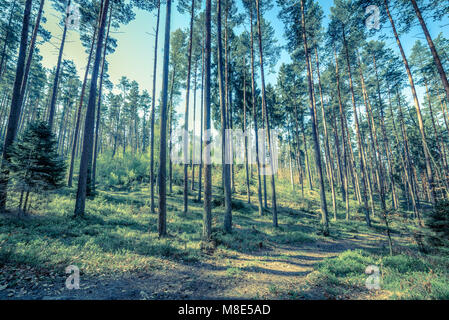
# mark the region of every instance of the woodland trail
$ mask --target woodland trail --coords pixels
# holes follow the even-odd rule
[[[320,241],[298,245],[281,245],[273,243],[268,243],[257,252],[245,253],[236,251],[221,253],[219,249],[201,261],[193,263],[182,263],[165,260],[163,267],[150,273],[131,273],[115,277],[105,276],[98,278],[86,278],[81,275],[80,290],[69,290],[64,287],[65,277],[53,278],[53,283],[36,286],[38,288],[18,291],[13,295],[1,297],[6,293],[0,290],[0,299],[24,299],[69,300],[87,299],[102,300],[106,299],[115,300],[181,299],[190,300],[217,299],[279,299],[279,292],[296,292],[296,295],[289,298],[327,299],[318,288],[309,288],[306,296],[301,295],[301,287],[304,283],[308,274],[313,271],[313,266],[325,258],[334,257],[345,250],[354,249],[364,249],[384,247],[388,244],[384,236],[373,233],[362,234],[358,233],[345,239]],[[375,298],[368,292],[361,292],[356,296],[346,298],[352,299],[366,299]],[[220,258],[216,257],[221,254]]]

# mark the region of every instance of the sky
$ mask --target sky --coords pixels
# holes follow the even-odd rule
[[[107,56],[109,64],[109,73],[111,81],[116,84],[121,77],[125,76],[138,82],[141,90],[145,89],[151,93],[154,56],[154,37],[156,22],[156,11],[150,12],[135,9],[136,18],[127,25],[121,25],[118,30],[111,29],[111,35],[117,39],[117,47],[115,52]],[[44,67],[51,69],[56,65],[62,30],[59,23],[62,14],[55,11],[51,6],[51,2],[46,0],[44,8],[45,16],[47,20],[44,26],[52,35],[52,40],[40,46]],[[77,31],[72,30],[68,32],[63,59],[73,60],[77,68],[79,77],[83,78],[87,56],[85,49],[82,45]],[[282,21],[278,17],[279,9],[275,4],[272,9],[264,14],[264,18],[272,24],[279,45],[285,45],[284,35],[285,31]],[[161,8],[161,19],[158,50],[157,93],[157,97],[161,91],[163,44],[163,37],[165,22],[165,4]],[[173,1],[172,8],[171,31],[181,28],[189,28],[189,18],[187,14],[181,15],[176,9],[177,1]],[[408,34],[400,37],[407,55],[409,55],[411,47],[417,39],[425,40],[420,27],[415,27]],[[449,21],[446,19],[438,23],[427,22],[432,36],[436,37],[439,32],[449,33]],[[287,51],[283,50],[273,73],[267,75],[266,82],[274,84],[276,80],[276,72],[282,63],[288,63],[290,59]],[[324,26],[327,25],[333,1],[329,0],[318,0],[325,14]],[[386,44],[398,52],[394,39],[388,39]],[[177,109],[181,114],[186,101],[183,97],[178,105]],[[391,32],[390,24],[383,27],[387,32]]]

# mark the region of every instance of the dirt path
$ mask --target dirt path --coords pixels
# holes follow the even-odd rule
[[[65,277],[60,276],[53,279],[51,283],[34,284],[34,286],[13,291],[0,290],[0,299],[182,299],[274,299],[279,298],[276,294],[278,290],[286,291],[298,289],[299,285],[304,282],[305,278],[313,269],[314,264],[328,257],[333,257],[348,249],[366,248],[385,245],[385,237],[373,234],[358,234],[357,236],[344,240],[331,240],[298,246],[269,243],[262,249],[256,253],[226,252],[220,252],[220,248],[212,255],[207,257],[200,262],[188,264],[184,264],[168,261],[164,261],[164,267],[149,274],[139,274],[133,273],[115,278],[111,277],[89,278],[81,277],[80,290],[69,290],[65,288]]]

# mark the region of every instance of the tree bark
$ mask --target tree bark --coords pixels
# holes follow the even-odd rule
[[[427,41],[434,60],[436,66],[446,93],[447,100],[449,101],[449,83],[446,74],[435,46],[426,24],[423,18],[420,10],[417,4],[416,0],[411,0],[412,5],[415,11],[417,17],[425,35]]]
[[[212,226],[211,204],[212,192],[212,170],[210,150],[211,140],[211,106],[210,95],[211,73],[211,0],[206,0],[205,15],[205,37],[204,60],[204,120],[205,144],[202,150],[203,153],[205,186],[204,195],[203,227],[202,234],[202,239],[209,242],[211,238]]]
[[[188,142],[189,133],[188,135],[189,121],[189,113],[190,91],[191,65],[192,57],[193,36],[193,32],[195,9],[195,0],[192,0],[191,5],[190,33],[189,39],[188,60],[187,76],[186,85],[186,100],[184,120],[184,140],[183,138],[184,146],[183,150],[184,160],[184,189],[183,194],[184,210],[184,214],[187,214],[188,208],[188,165],[189,167],[188,158],[189,149],[188,151],[189,141]]]
[[[246,177],[247,197],[247,201],[250,205],[251,201],[250,186],[249,176],[248,155],[248,148],[247,125],[247,121],[246,92],[246,71],[244,68],[243,73],[244,71],[243,84],[243,123],[244,145],[244,153],[245,169]],[[246,67],[246,57],[244,54],[243,58],[244,62],[244,66]]]
[[[170,50],[170,32],[171,10],[171,0],[167,0],[166,7],[165,35],[164,44],[163,68],[162,91],[160,125],[160,139],[159,162],[158,186],[159,190],[159,206],[158,229],[159,237],[163,237],[167,235],[166,220],[166,170],[167,136],[167,115],[168,81],[169,52]]]
[[[112,11],[113,5],[111,5],[108,24],[105,41],[103,50],[101,71],[100,78],[98,98],[97,107],[96,121],[95,130],[94,153],[92,168],[92,175],[91,186],[93,194],[95,194],[96,174],[96,169],[98,150],[98,145],[99,129],[101,121],[100,120],[101,109],[102,97],[102,92],[104,73],[106,56],[107,54],[107,45],[109,37],[110,28],[112,17]]]
[[[274,227],[278,227],[277,208],[276,194],[275,181],[275,175],[273,161],[273,151],[272,146],[270,125],[269,116],[267,110],[266,98],[265,89],[265,78],[264,71],[263,54],[262,39],[261,22],[260,5],[260,1],[256,0],[257,21],[258,29],[259,54],[260,64],[261,78],[262,100],[262,105],[263,111],[265,115],[265,124],[266,122],[268,148],[271,173],[272,201],[273,225]]]
[[[434,187],[434,178],[431,166],[429,151],[427,143],[423,120],[420,106],[412,74],[404,51],[396,29],[395,23],[389,10],[388,0],[384,0],[385,5],[387,14],[390,21],[397,44],[400,51],[410,84],[411,89],[414,102],[417,113],[419,128],[421,135],[422,146],[424,151],[426,167],[426,172],[428,179],[428,183],[430,190],[431,199],[432,204],[436,204],[436,193]]]
[[[348,167],[348,148],[347,150],[345,131],[344,117],[343,102],[342,104],[340,81],[339,68],[338,57],[334,46],[334,56],[336,67],[335,73],[336,75],[336,82],[338,98],[339,108],[340,121],[342,134],[343,152],[343,166],[344,170],[343,171],[344,175],[343,176],[344,180],[343,182],[345,193],[346,216],[346,220],[349,220],[349,196]]]
[[[258,205],[259,215],[262,216],[263,214],[262,191],[261,180],[261,170],[260,165],[261,167],[259,156],[259,144],[258,127],[258,123],[256,109],[255,84],[255,79],[254,56],[254,47],[253,24],[253,9],[252,4],[249,10],[250,12],[250,31],[251,55],[251,77],[252,107],[254,127],[255,138],[256,154],[257,170],[258,184]]]
[[[105,30],[106,18],[109,6],[109,0],[103,0],[101,14],[101,19],[96,46],[94,65],[93,65],[91,82],[90,87],[88,104],[87,106],[83,137],[83,148],[81,158],[77,192],[74,212],[75,216],[83,216],[85,212],[85,205],[87,188],[88,176],[90,173],[89,167],[91,163],[93,150],[93,143],[95,110],[97,83],[101,57],[101,52]]]
[[[10,158],[9,154],[9,150],[15,139],[16,138],[18,125],[22,104],[20,100],[20,94],[24,72],[28,38],[28,33],[32,4],[32,0],[26,0],[24,10],[22,25],[21,37],[15,78],[8,122],[5,140],[4,139],[3,147],[2,160],[0,169],[1,173],[0,178],[0,213],[6,210],[7,190],[9,179],[9,174],[8,163]]]
[[[309,51],[307,43],[306,26],[304,7],[304,0],[301,0],[301,20],[304,49],[305,58],[306,62],[308,83],[310,106],[310,111],[312,127],[312,134],[314,143],[315,159],[320,187],[320,191],[321,221],[324,235],[328,236],[329,234],[328,215],[326,199],[324,182],[321,161],[320,147],[318,138],[317,133],[315,113],[313,103],[313,98],[311,72],[312,72],[311,67],[309,56]]]
[[[353,115],[356,128],[356,132],[358,145],[358,150],[360,161],[360,169],[362,184],[362,197],[364,202],[365,210],[365,219],[368,226],[371,226],[367,196],[366,194],[367,190],[367,178],[366,163],[364,155],[364,148],[362,142],[361,134],[359,126],[358,114],[356,106],[355,97],[352,79],[351,67],[348,47],[345,35],[345,31],[343,28],[343,41],[346,55],[346,59],[348,70],[349,85],[350,89],[353,108],[354,115]]]
[[[32,35],[29,48],[28,53],[27,61],[26,62],[24,74],[21,87],[21,99],[23,99],[27,85],[29,73],[32,61],[35,46],[41,19],[43,10],[44,2],[46,0],[41,0]]]
[[[201,200],[202,194],[202,182],[203,160],[203,133],[204,105],[204,74],[205,70],[204,41],[204,40],[203,41],[202,50],[202,56],[201,79],[201,95],[200,128],[200,163],[199,167],[198,188],[198,202],[202,201]],[[203,39],[206,37],[205,36],[204,31],[203,33]]]
[[[222,167],[223,165],[222,175],[224,190],[225,213],[224,216],[224,228],[227,233],[232,232],[232,206],[231,201],[230,166],[228,163],[227,159],[229,155],[229,150],[227,132],[227,120],[225,96],[225,90],[223,82],[223,57],[221,20],[222,16],[221,11],[221,0],[217,0],[217,29],[218,69],[218,76],[220,100],[221,119],[222,149]]]
[[[97,25],[95,28],[90,50],[87,64],[82,87],[80,97],[76,118],[76,122],[74,130],[72,146],[72,150],[69,170],[68,181],[68,187],[72,187],[74,164],[74,162],[77,154],[78,138],[80,134],[80,125],[82,114],[82,110],[84,97],[87,84],[88,76],[95,43],[98,27],[97,29]],[[114,143],[114,150],[116,145]],[[113,157],[115,153],[114,151],[113,155]]]
[[[8,42],[10,34],[10,27],[14,16],[14,12],[17,2],[18,1],[13,1],[11,7],[9,16],[8,21],[7,29],[5,33],[4,43],[3,45],[1,58],[0,63],[0,79],[2,79],[2,77],[6,68],[6,61],[5,58],[9,58],[7,56]]]
[[[159,24],[160,20],[160,1],[158,1],[158,5],[156,27],[155,40],[154,57],[153,72],[152,95],[151,120],[150,125],[150,135],[151,133],[150,142],[150,186],[151,200],[150,209],[151,213],[155,213],[154,188],[155,179],[154,172],[154,135],[155,113],[156,89],[156,80],[158,45]]]
[[[325,155],[327,160],[327,164],[329,169],[329,181],[331,189],[332,200],[334,215],[334,220],[337,220],[337,208],[335,191],[334,178],[334,174],[332,157],[330,152],[328,131],[327,130],[327,125],[326,114],[324,104],[320,72],[319,67],[320,69],[318,51],[317,47],[315,47],[315,52],[317,73],[321,106],[322,115],[323,121],[324,134],[325,146]]]
[[[66,10],[66,17],[64,20],[64,25],[61,42],[59,50],[58,58],[54,77],[53,86],[52,96],[50,101],[48,122],[51,130],[53,125],[56,106],[56,100],[57,100],[59,80],[62,58],[65,42],[67,31],[67,20],[70,14],[69,10]],[[68,0],[66,7],[68,9],[72,1]]]

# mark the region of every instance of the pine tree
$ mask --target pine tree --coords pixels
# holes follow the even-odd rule
[[[443,201],[439,201],[435,206],[434,210],[431,211],[426,220],[426,225],[428,229],[426,233],[426,238],[427,242],[431,247],[436,248],[449,247],[449,203],[448,199]]]
[[[25,130],[21,138],[12,145],[10,155],[10,164],[11,176],[17,189],[21,194],[19,208],[23,205],[23,211],[25,212],[27,205],[30,192],[39,192],[56,189],[63,186],[66,168],[64,160],[58,155],[57,148],[57,141],[48,124],[43,121],[37,121],[29,124]],[[25,202],[22,201],[25,194]]]

